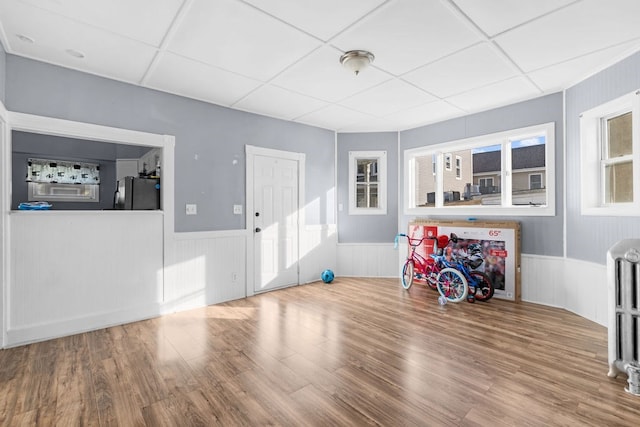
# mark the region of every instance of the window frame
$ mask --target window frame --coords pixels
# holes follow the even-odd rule
[[[386,151],[349,151],[349,215],[387,215],[387,155]],[[377,160],[377,175],[378,179],[377,183],[378,191],[378,207],[371,207],[365,208],[361,207],[357,207],[357,167],[358,161],[363,159],[373,159]]]
[[[536,125],[489,134],[404,150],[404,197],[403,210],[406,215],[441,215],[488,216],[493,215],[516,216],[555,216],[555,121]],[[501,144],[501,169],[500,174],[502,194],[500,205],[477,205],[449,206],[444,204],[443,195],[444,188],[445,156],[453,152]],[[511,146],[512,142],[541,135],[545,135],[545,145],[546,205],[512,205],[511,182],[512,175],[511,164]],[[436,188],[435,192],[436,206],[415,206],[416,171],[415,158],[434,155],[438,158],[436,165]]]
[[[640,185],[634,185],[633,194],[633,202],[617,203],[606,203],[605,198],[605,184],[604,177],[606,164],[611,164],[610,159],[604,159],[605,138],[606,126],[602,125],[604,120],[632,111],[632,151],[631,158],[633,166],[632,179],[634,184],[640,182],[640,91],[635,91],[585,111],[580,116],[580,136],[581,214],[585,216],[637,216],[640,208]]]

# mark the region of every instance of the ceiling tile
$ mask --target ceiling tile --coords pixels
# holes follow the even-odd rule
[[[447,98],[446,100],[452,104],[467,112],[476,112],[500,105],[504,105],[525,100],[542,94],[537,88],[524,77],[516,77],[510,79]]]
[[[300,116],[319,109],[327,105],[327,103],[319,100],[298,94],[281,88],[268,85],[264,85],[233,105],[233,107],[248,111],[288,120],[294,119]]]
[[[444,101],[439,100],[387,116],[387,118],[397,124],[397,129],[400,130],[413,128],[463,115],[464,111]]]
[[[312,1],[288,0],[245,0],[249,3],[289,23],[306,32],[326,41],[366,14],[387,0],[334,0]]]
[[[518,73],[515,67],[500,54],[488,43],[481,43],[413,71],[404,75],[404,79],[439,97],[444,97],[463,92],[514,76]]]
[[[343,128],[354,123],[361,122],[371,117],[365,114],[354,111],[338,105],[332,105],[327,107],[300,117],[296,121],[303,123],[328,129],[335,130]]]
[[[634,17],[640,16],[640,0],[542,0],[523,2],[508,0],[327,0],[323,1],[277,0],[0,0],[0,38],[6,52],[215,104],[341,131],[372,131],[406,129],[516,102],[567,87],[640,50],[640,29]],[[377,56],[373,64],[356,77],[338,64],[341,53],[356,49],[370,50]],[[69,48],[85,53],[83,60],[66,53]],[[34,44],[18,39],[18,34],[35,39]]]
[[[244,3],[233,0],[195,0],[169,44],[169,51],[234,72],[263,81],[267,81],[285,68],[320,46],[321,42],[262,12]]]
[[[66,67],[133,83],[139,83],[156,53],[156,49],[144,44],[76,21],[20,2],[0,2],[0,15],[12,16],[11,20],[3,19],[3,28],[9,43],[9,52]],[[81,59],[67,53],[68,48],[82,53],[86,56]],[[23,42],[16,35],[23,35],[33,39],[34,43]]]
[[[166,33],[172,23],[184,0],[164,0],[160,1],[154,0],[64,0],[21,0],[25,3],[54,12],[84,23],[102,28],[133,39],[159,47]],[[17,0],[5,0],[14,2]]]
[[[434,100],[434,97],[424,92],[405,82],[395,79],[381,84],[340,102],[340,105],[372,115],[380,117],[402,110],[417,106]]]
[[[273,84],[301,94],[331,102],[336,102],[390,79],[391,77],[373,67],[368,67],[357,76],[345,69],[339,62],[341,52],[333,48],[323,47],[288,69],[273,80]]]
[[[213,103],[219,105],[230,106],[259,86],[260,82],[201,63],[169,53],[164,53],[147,79],[147,86],[160,90]]]
[[[388,3],[335,38],[332,43],[344,51],[358,49],[368,50],[376,56],[375,64],[395,75],[399,75],[471,45],[481,41],[480,35],[464,20],[438,0],[402,0]]]
[[[640,0],[618,0],[614,3],[597,0],[584,0],[499,36],[495,40],[514,61],[526,72],[541,68],[640,37],[640,27],[637,23],[637,18],[640,14]]]
[[[640,41],[625,43],[571,60],[535,71],[528,74],[531,79],[537,85],[545,92],[559,91],[569,87],[588,77],[598,71],[613,64],[639,49],[640,49]]]
[[[351,133],[356,132],[388,132],[397,130],[397,125],[394,121],[383,118],[369,117],[361,121],[355,123],[349,124],[336,130],[343,132]]]
[[[503,0],[482,1],[474,0],[453,0],[463,12],[477,24],[487,35],[492,36],[536,18],[555,10],[575,1],[576,0],[547,0],[525,1]]]

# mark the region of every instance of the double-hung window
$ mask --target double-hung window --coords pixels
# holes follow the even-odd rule
[[[351,151],[349,154],[349,214],[354,215],[384,215],[387,211],[386,192],[387,194],[386,159],[386,151]]]
[[[513,215],[550,216],[555,215],[554,161],[555,141],[555,127],[554,122],[540,125],[517,129],[434,145],[428,145],[404,151],[404,186],[405,213],[411,215],[447,214],[458,215]]]
[[[639,140],[640,96],[635,92],[621,97],[583,113],[580,118],[581,126],[580,146],[581,150],[581,201],[582,213],[586,215],[636,215],[640,206],[640,187],[634,184],[640,177],[640,147]]]

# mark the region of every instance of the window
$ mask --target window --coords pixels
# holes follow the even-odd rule
[[[478,179],[480,189],[484,189],[493,187],[493,178],[479,178],[479,181]]]
[[[543,188],[542,181],[542,174],[530,174],[529,177],[529,189],[532,190],[541,189]]]
[[[349,214],[354,215],[381,215],[386,214],[386,151],[360,151],[358,152],[349,152]]]
[[[405,151],[405,214],[425,214],[494,215],[555,215],[554,163],[555,135],[554,123],[539,125],[435,145],[421,147]]]
[[[640,206],[640,189],[632,184],[640,179],[640,171],[638,171],[640,148],[638,140],[638,117],[640,117],[640,102],[638,92],[633,92],[581,114],[581,184],[582,214],[587,215],[636,215]]]
[[[100,165],[91,163],[44,159],[28,158],[26,180],[28,184],[28,201],[70,201],[99,202]]]
[[[632,112],[627,112],[622,114],[602,119],[602,124],[605,131],[603,135],[601,168],[604,172],[602,177],[603,183],[604,203],[622,203],[633,202],[633,181],[632,140]]]

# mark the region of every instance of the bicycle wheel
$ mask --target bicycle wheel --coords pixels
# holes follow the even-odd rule
[[[475,295],[476,300],[483,301],[487,301],[493,297],[494,293],[494,288],[492,283],[489,277],[485,273],[478,271],[470,271],[469,273],[472,277],[476,283],[475,286],[474,297]]]
[[[413,260],[409,259],[405,262],[403,267],[402,278],[402,284],[403,288],[408,290],[412,285],[414,278],[414,264]]]
[[[458,271],[456,269],[447,267],[441,270],[438,276],[437,283],[437,291],[450,302],[459,302],[465,299],[468,293],[468,286],[467,281],[463,275]]]

